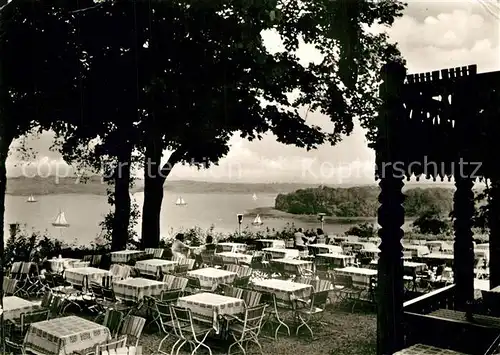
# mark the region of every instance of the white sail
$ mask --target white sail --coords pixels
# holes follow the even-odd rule
[[[255,202],[258,198],[256,194],[254,193],[252,197]]]
[[[27,202],[34,203],[32,202],[37,202],[34,196],[32,195],[30,195],[27,201]]]
[[[252,224],[255,225],[262,225],[263,223],[260,217],[260,215],[257,215]]]
[[[68,227],[69,225],[69,224],[66,219],[65,216],[64,212],[60,211],[55,220],[52,224],[53,226],[60,227]]]
[[[186,204],[185,200],[181,197],[178,197],[176,201],[176,205],[186,205]]]

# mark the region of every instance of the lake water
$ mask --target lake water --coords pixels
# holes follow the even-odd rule
[[[74,241],[78,244],[88,244],[98,236],[100,231],[99,224],[110,209],[105,196],[70,194],[54,195],[37,196],[38,203],[26,203],[27,197],[6,195],[5,232],[8,237],[8,223],[16,223],[25,224],[27,228],[42,231],[47,230],[50,235],[59,237],[68,242]],[[213,224],[216,232],[226,233],[235,231],[238,227],[236,214],[244,213],[258,207],[265,207],[274,206],[275,195],[261,194],[255,202],[249,194],[183,194],[182,196],[188,205],[176,207],[175,202],[178,196],[165,191],[161,215],[161,235],[166,236],[176,231],[196,226],[207,229]],[[309,228],[315,228],[320,227],[319,223],[310,222],[292,218],[263,218],[264,225],[259,228],[265,230],[266,227],[279,229],[292,222],[298,227]],[[325,231],[329,234],[342,234],[353,225],[345,224],[325,224]],[[60,210],[64,212],[70,227],[62,229],[55,228],[51,225]],[[243,227],[248,227],[256,231],[260,229],[252,226],[252,217],[244,217]],[[141,209],[144,196],[141,192],[133,196]],[[140,233],[140,224],[136,228]]]

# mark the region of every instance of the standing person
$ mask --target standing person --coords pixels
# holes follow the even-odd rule
[[[316,239],[317,243],[324,244],[328,244],[327,237],[324,233],[324,231],[320,228],[318,228],[316,233],[317,235]]]
[[[174,257],[181,257],[186,258],[188,247],[184,242],[184,234],[179,232],[176,236],[174,241],[171,247],[172,253]]]

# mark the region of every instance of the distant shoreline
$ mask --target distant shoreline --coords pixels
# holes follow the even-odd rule
[[[261,218],[288,219],[293,219],[300,220],[306,222],[318,222],[318,216],[314,215],[304,215],[288,213],[283,211],[278,210],[272,207],[259,207],[246,211],[246,215],[250,217],[255,217],[258,213]],[[369,217],[342,217],[326,216],[324,220],[324,225],[333,224],[355,224],[367,222],[368,223],[376,223],[377,219],[377,216]],[[405,221],[411,221],[415,220],[415,218],[405,218]]]

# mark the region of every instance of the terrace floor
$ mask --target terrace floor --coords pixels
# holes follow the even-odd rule
[[[278,341],[269,338],[270,332],[264,330],[260,338],[264,354],[283,355],[299,354],[316,355],[372,355],[376,353],[376,314],[372,311],[360,308],[351,313],[350,309],[342,309],[332,306],[326,313],[321,323],[314,327],[314,340],[311,340],[308,332],[304,330],[300,336],[279,335]],[[157,354],[157,347],[162,338],[154,326],[144,330],[139,345],[143,346],[143,354]],[[217,342],[206,342],[211,346],[214,355],[219,354],[227,354],[227,347],[217,349]],[[249,347],[248,354],[261,354],[256,347]],[[188,354],[189,346],[187,346],[179,354]],[[232,354],[238,354],[238,349],[233,347]],[[199,350],[200,354],[208,353],[208,351]]]

